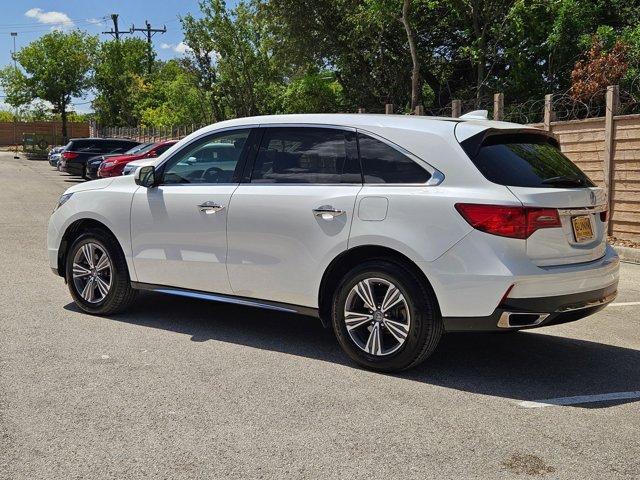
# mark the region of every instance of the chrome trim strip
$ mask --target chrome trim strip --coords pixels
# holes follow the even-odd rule
[[[560,208],[558,210],[559,215],[567,215],[571,216],[576,215],[582,215],[586,214],[599,213],[603,212],[607,210],[607,204],[604,204],[591,207],[569,208],[564,209]]]
[[[294,313],[319,318],[319,313],[317,308],[309,307],[266,300],[248,298],[231,295],[206,292],[154,284],[150,284],[141,282],[131,282],[132,288],[177,296],[232,304],[259,308],[289,313]]]
[[[613,293],[604,297],[584,303],[573,305],[571,305],[559,308],[556,312],[566,312],[579,310],[607,304],[614,300],[617,295],[617,291]]]
[[[176,289],[154,289],[155,292],[179,296],[208,300],[247,306],[252,306],[267,309],[292,313],[297,313],[296,310],[287,308],[279,307],[258,302],[255,301],[243,300],[237,298],[227,297],[214,294],[194,292]]]

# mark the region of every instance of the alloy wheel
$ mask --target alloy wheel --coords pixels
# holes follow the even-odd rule
[[[98,303],[104,300],[110,290],[112,281],[112,264],[109,256],[103,247],[96,243],[89,242],[82,245],[77,251],[74,258],[72,268],[72,275],[75,288],[79,295],[86,301],[90,303]]]
[[[400,349],[405,342],[409,331],[411,322],[409,308],[406,299],[396,285],[389,281],[381,278],[365,278],[357,283],[350,291],[345,301],[344,319],[347,331],[353,342],[362,350],[369,354],[379,356],[389,355]]]

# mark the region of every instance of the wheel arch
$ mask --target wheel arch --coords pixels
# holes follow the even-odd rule
[[[376,259],[381,259],[399,264],[410,271],[428,288],[433,292],[437,302],[437,297],[430,282],[425,274],[414,261],[402,253],[391,248],[377,245],[360,245],[347,250],[335,257],[325,270],[320,283],[318,298],[318,313],[325,327],[330,326],[329,316],[330,318],[332,300],[340,279],[350,270],[364,261]]]
[[[65,270],[66,258],[70,245],[83,233],[91,229],[99,229],[104,231],[113,237],[124,255],[124,250],[118,238],[108,226],[98,220],[91,218],[82,218],[74,221],[68,225],[62,237],[58,250],[58,275],[65,278]]]

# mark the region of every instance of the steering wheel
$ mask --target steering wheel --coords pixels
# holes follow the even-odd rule
[[[225,171],[220,168],[216,167],[210,167],[204,171],[201,178],[206,182],[204,183],[217,183],[219,175],[220,176]]]

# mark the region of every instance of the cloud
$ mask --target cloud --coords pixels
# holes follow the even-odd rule
[[[51,11],[45,11],[40,8],[33,8],[25,12],[25,16],[34,19],[40,23],[50,25],[59,28],[72,28],[74,25],[73,21],[63,12]]]
[[[88,21],[87,22],[94,25],[99,25],[104,23],[106,19],[102,18],[103,19],[97,18],[90,18],[86,20]]]
[[[191,50],[185,42],[181,42],[177,44],[166,43],[162,43],[159,48],[166,49],[170,49],[175,52],[179,54],[184,54],[190,52]]]

